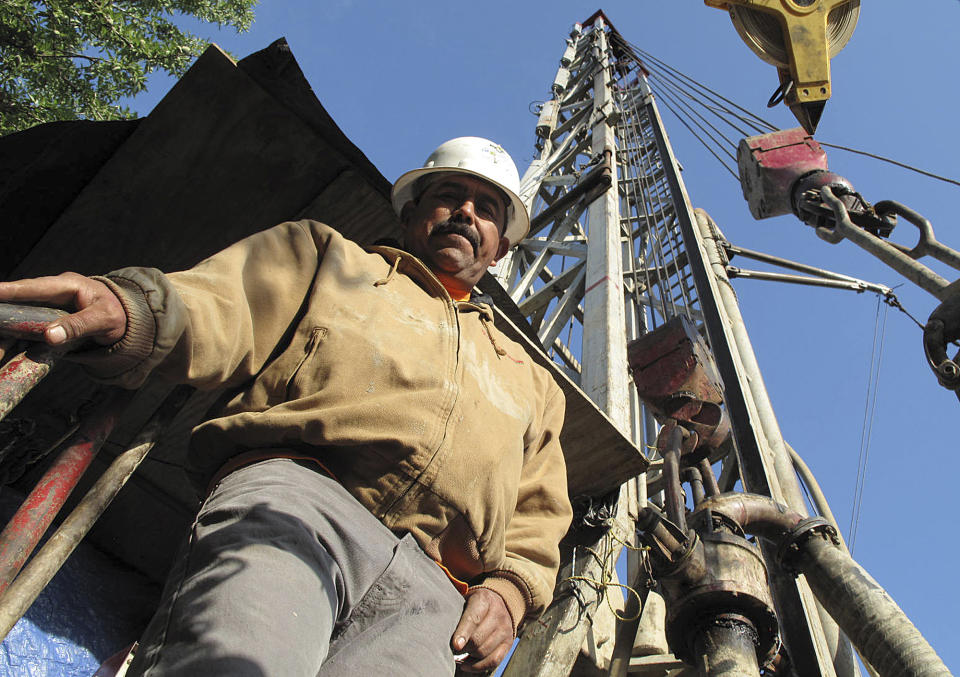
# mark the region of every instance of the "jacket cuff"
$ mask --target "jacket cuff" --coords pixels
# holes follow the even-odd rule
[[[504,601],[513,623],[515,637],[524,620],[530,611],[532,598],[525,584],[511,572],[505,571],[496,571],[488,575],[481,584],[471,587],[466,594],[467,598],[473,590],[482,588],[488,589],[498,594]]]
[[[85,363],[85,367],[97,377],[107,379],[118,377],[132,370],[150,356],[154,349],[156,334],[156,320],[146,298],[144,290],[132,280],[121,277],[93,276],[92,278],[105,284],[119,299],[126,315],[126,329],[122,338],[110,346],[96,350],[83,351],[74,354],[74,360]]]

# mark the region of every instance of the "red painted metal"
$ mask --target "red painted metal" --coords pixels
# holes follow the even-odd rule
[[[35,385],[47,375],[62,351],[40,344],[10,359],[0,370],[0,421],[4,418],[25,396]],[[0,336],[17,339],[42,340],[44,331],[48,324],[66,315],[65,311],[49,308],[0,303]]]
[[[746,138],[740,141],[738,149],[738,161],[741,184],[744,196],[755,219],[762,219],[774,216],[792,213],[793,209],[791,203],[792,187],[798,178],[815,170],[827,170],[827,156],[818,143],[803,128],[794,128]]]
[[[85,471],[116,424],[121,412],[121,393],[111,392],[86,415],[80,429],[70,437],[64,450],[45,473],[0,534],[0,596],[5,591],[31,554]]]
[[[683,427],[698,434],[700,454],[684,460],[689,463],[696,463],[706,453],[722,444],[730,434],[730,422],[723,405],[723,386],[718,375],[713,355],[693,324],[683,316],[677,316],[654,330],[627,344],[628,364],[639,396],[661,422],[670,419],[683,423]]]
[[[36,346],[10,359],[0,370],[0,421],[4,418],[26,395],[41,380],[47,375],[59,356],[59,352],[50,349],[45,346]]]
[[[44,331],[48,324],[66,315],[66,311],[50,308],[0,303],[0,335],[23,339],[42,340]]]

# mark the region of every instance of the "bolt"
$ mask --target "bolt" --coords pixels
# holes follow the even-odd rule
[[[946,360],[938,366],[938,370],[944,378],[954,379],[960,376],[960,367],[952,361]]]

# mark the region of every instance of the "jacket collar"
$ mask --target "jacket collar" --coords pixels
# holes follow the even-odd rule
[[[370,245],[364,246],[364,250],[381,255],[389,263],[393,265],[400,259],[397,269],[407,275],[425,284],[429,292],[451,299],[448,291],[425,263],[417,257],[405,250],[400,242],[392,238],[383,238]],[[471,292],[469,302],[460,302],[477,306],[481,313],[492,316],[491,308],[494,304],[492,297],[474,288]]]

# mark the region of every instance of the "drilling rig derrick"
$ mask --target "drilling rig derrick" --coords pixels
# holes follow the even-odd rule
[[[673,674],[742,675],[770,674],[849,677],[860,674],[847,639],[794,564],[827,547],[854,568],[831,523],[808,514],[789,449],[782,437],[728,277],[723,235],[707,213],[692,208],[640,56],[600,11],[569,32],[548,99],[537,108],[536,156],[521,180],[521,194],[533,217],[530,236],[498,266],[497,277],[547,352],[625,435],[650,452],[651,468],[610,496],[575,496],[581,506],[568,539],[554,602],[541,620],[528,626],[504,675]],[[613,566],[623,546],[628,546],[627,581],[617,582]],[[621,598],[620,587],[628,590],[625,608],[614,611],[609,600]],[[666,601],[665,618],[656,618],[660,594]],[[648,638],[665,632],[668,644]],[[732,491],[739,479],[744,493]],[[629,388],[628,371],[638,387]]]

